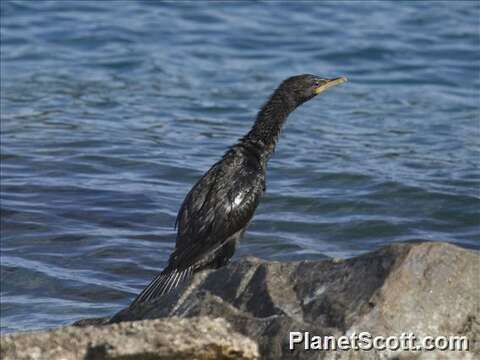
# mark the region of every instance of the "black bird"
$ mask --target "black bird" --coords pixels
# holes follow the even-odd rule
[[[140,293],[130,306],[153,300],[169,292],[194,273],[207,268],[218,268],[226,264],[233,255],[237,243],[244,233],[265,190],[265,176],[267,163],[274,150],[283,125],[290,113],[300,105],[333,86],[348,81],[345,77],[327,79],[308,74],[290,77],[281,83],[261,109],[251,130],[225,153],[222,159],[213,165],[198,181],[186,196],[177,215],[175,226],[177,229],[176,246],[165,269]]]

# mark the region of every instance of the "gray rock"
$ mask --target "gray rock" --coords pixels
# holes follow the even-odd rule
[[[225,318],[237,332],[253,338],[258,342],[262,357],[268,359],[292,358],[305,359],[350,359],[413,358],[426,359],[439,357],[447,359],[470,358],[479,354],[479,254],[447,243],[426,242],[397,244],[349,260],[306,261],[285,263],[264,261],[254,258],[246,258],[215,271],[206,271],[197,275],[191,283],[153,303],[122,311],[112,318],[112,322],[142,319],[151,319],[175,316],[186,318],[199,316],[220,317]],[[349,336],[353,333],[368,332],[373,336],[389,336],[412,332],[416,337],[464,335],[468,337],[470,352],[436,352],[339,351],[331,352],[310,350],[305,352],[302,346],[297,346],[293,352],[288,349],[289,331],[308,332],[313,335]]]
[[[1,337],[1,359],[8,360],[101,360],[105,359],[140,360],[169,359],[175,360],[188,359],[258,359],[258,350],[255,342],[233,331],[223,319],[213,319],[201,318],[183,319],[174,318],[159,320],[129,322],[99,327],[66,327],[51,331],[32,332],[6,335]]]
[[[285,263],[267,262],[254,258],[246,258],[215,271],[203,271],[177,292],[168,295],[153,303],[125,309],[110,319],[88,319],[77,322],[78,326],[97,324],[83,328],[67,327],[53,331],[2,336],[1,359],[232,359],[257,358],[256,344],[239,333],[257,341],[262,359],[475,359],[480,357],[479,337],[480,331],[479,316],[480,304],[479,253],[444,243],[425,242],[397,244],[348,260],[305,261]],[[303,350],[303,343],[296,346],[294,351],[289,350],[289,331],[308,332],[312,336],[350,336],[354,333],[368,332],[373,336],[399,336],[403,333],[413,333],[418,339],[428,336],[466,336],[469,341],[469,351],[339,351]],[[123,322],[130,320],[169,318],[147,322]],[[219,317],[223,318],[230,324],[230,328],[221,319],[211,320]]]

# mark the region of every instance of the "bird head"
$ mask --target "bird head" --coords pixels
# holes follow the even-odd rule
[[[295,103],[295,107],[309,100],[333,86],[341,84],[347,81],[347,78],[342,76],[337,78],[329,79],[309,74],[305,74],[301,75],[293,76],[284,81],[278,89],[285,96]]]

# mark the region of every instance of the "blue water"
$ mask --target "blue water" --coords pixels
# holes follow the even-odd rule
[[[350,81],[305,104],[290,117],[268,171],[267,192],[236,255],[252,254],[267,259],[280,260],[353,256],[393,242],[416,239],[449,241],[468,248],[480,248],[479,208],[480,188],[480,11],[479,2],[290,2],[222,3],[126,1],[1,1],[1,332],[58,326],[85,317],[110,315],[126,305],[163,266],[174,244],[173,224],[179,204],[193,183],[251,126],[257,110],[282,79],[298,73],[312,73],[327,77],[346,75]]]

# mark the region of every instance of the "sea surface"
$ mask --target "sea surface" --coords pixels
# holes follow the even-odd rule
[[[400,2],[379,1],[327,2],[234,2],[70,1],[1,1],[1,333],[62,325],[87,317],[111,315],[128,304],[155,274],[161,270],[174,246],[175,233],[173,227],[177,210],[190,187],[235,141],[250,129],[259,107],[284,77],[307,72],[325,77],[348,76],[349,82],[333,89],[302,106],[290,116],[268,170],[267,191],[235,257],[249,255],[278,261],[354,256],[400,240],[444,240],[468,248],[480,249],[480,3],[472,1]]]

